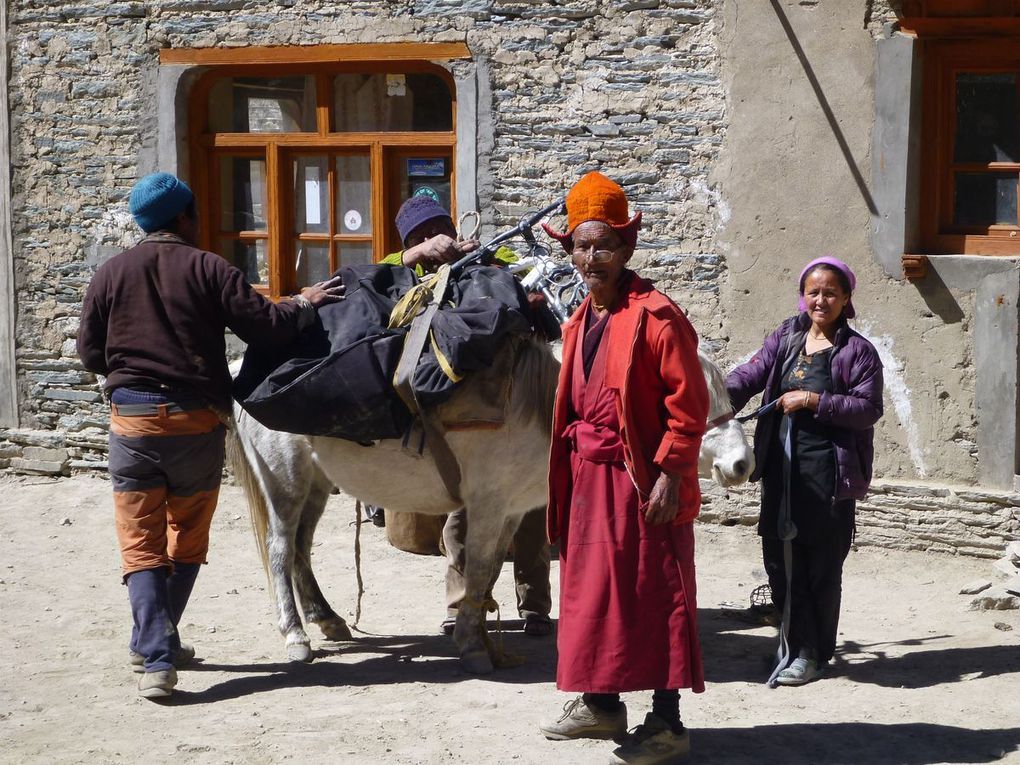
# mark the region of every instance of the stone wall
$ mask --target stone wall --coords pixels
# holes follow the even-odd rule
[[[867,498],[858,502],[856,544],[896,549],[958,554],[992,559],[1001,558],[1006,545],[1020,536],[1020,493],[987,491],[961,486],[920,485],[876,480]],[[714,483],[702,481],[703,503],[700,521],[728,525],[756,525],[760,503],[758,488],[752,486],[724,490]]]
[[[80,369],[74,349],[79,304],[92,271],[99,262],[132,243],[137,234],[125,207],[126,194],[155,151],[155,119],[172,120],[173,114],[156,114],[155,79],[161,47],[300,45],[406,41],[465,41],[488,78],[493,131],[480,139],[479,204],[489,231],[515,222],[521,213],[559,197],[581,173],[599,167],[620,181],[647,221],[637,264],[670,290],[708,337],[718,335],[718,286],[724,270],[712,244],[720,213],[708,176],[725,130],[723,95],[718,77],[717,19],[713,0],[635,0],[631,2],[445,2],[436,0],[330,3],[318,1],[168,0],[161,2],[71,2],[16,0],[11,3],[10,32],[14,243],[17,275],[17,366],[22,428],[7,435],[8,452],[39,430],[50,430],[87,444],[99,441],[109,416],[93,376]],[[85,450],[75,464],[103,456],[91,446],[70,446]]]

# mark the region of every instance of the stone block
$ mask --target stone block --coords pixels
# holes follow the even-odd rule
[[[56,400],[71,401],[98,402],[102,400],[102,396],[97,392],[72,389],[47,389],[42,394],[44,398]]]
[[[63,446],[64,440],[63,434],[50,431],[12,429],[2,433],[10,442],[24,446],[39,446],[57,448]]]
[[[1014,576],[1011,580],[1006,582],[1002,587],[1009,593],[1015,595],[1020,596],[1020,574]]]
[[[108,468],[108,462],[104,460],[96,460],[82,459],[80,460],[71,460],[68,464],[69,469],[73,471],[82,471],[86,470],[93,471],[106,471]]]
[[[976,611],[1005,610],[1015,610],[1020,609],[1020,597],[1009,592],[1003,587],[999,586],[987,590],[972,600],[969,606],[969,610]]]
[[[62,463],[67,460],[67,450],[62,448],[48,448],[36,446],[30,446],[24,448],[22,456],[27,460]]]
[[[987,580],[976,580],[966,585],[960,590],[960,594],[967,595],[975,595],[989,589],[993,584]]]
[[[47,475],[62,475],[65,467],[65,462],[56,462],[35,460],[31,460],[20,458],[12,458],[8,468],[15,472],[23,473]]]

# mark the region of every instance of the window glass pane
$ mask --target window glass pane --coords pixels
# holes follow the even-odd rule
[[[221,214],[220,231],[239,231],[266,230],[266,163],[264,159],[247,157],[220,157],[220,208]]]
[[[220,79],[211,89],[209,99],[209,127],[212,132],[314,132],[316,128],[316,91],[315,78],[311,75],[286,77],[242,77]]]
[[[304,156],[295,158],[294,167],[294,210],[295,214],[294,229],[295,233],[329,233],[329,206],[328,161],[327,156]]]
[[[965,225],[1017,224],[1017,189],[1018,177],[1016,173],[956,173],[955,178],[955,207],[954,222],[958,225]]]
[[[355,74],[338,74],[334,80],[334,118],[336,132],[383,131],[452,131],[452,97],[446,84],[440,77],[430,74]]]
[[[371,202],[371,177],[370,160],[367,156],[339,156],[336,160],[336,175],[338,187],[335,197],[336,201],[336,219],[338,223],[338,232],[345,234],[370,234],[372,227]]]
[[[429,196],[437,201],[447,210],[451,210],[451,189],[450,176],[452,163],[448,157],[429,157],[403,156],[396,159],[396,180],[399,186],[399,194],[401,201],[416,195]]]
[[[340,267],[362,264],[370,264],[374,262],[371,242],[345,242],[338,243],[338,263]]]
[[[249,283],[254,284],[268,284],[269,278],[267,252],[267,240],[259,240],[252,242],[228,239],[221,239],[219,254],[243,272]]]
[[[295,241],[296,267],[296,279],[299,287],[305,287],[328,278],[332,271],[330,267],[328,243],[301,241]]]
[[[954,158],[956,162],[1020,161],[1020,124],[1017,106],[1016,73],[977,74],[973,73],[956,74],[956,129]]]

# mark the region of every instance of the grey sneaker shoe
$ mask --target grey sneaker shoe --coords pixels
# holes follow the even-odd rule
[[[568,740],[582,738],[607,739],[622,739],[626,734],[626,723],[627,717],[626,706],[622,701],[616,712],[607,712],[586,704],[582,696],[578,696],[564,705],[562,714],[555,720],[542,723],[539,727],[545,738],[553,740]]]
[[[787,686],[797,686],[805,684],[815,679],[823,673],[825,665],[819,665],[816,660],[798,657],[790,665],[779,673],[775,680],[776,684]]]
[[[177,682],[177,674],[175,669],[143,673],[139,680],[139,696],[150,699],[160,699],[170,697]]]
[[[652,713],[648,713],[643,724],[636,727],[627,737],[626,741],[613,752],[609,761],[610,765],[666,765],[683,761],[690,753],[690,733],[685,729],[680,733],[674,732],[667,722]]]
[[[179,649],[173,654],[173,663],[176,669],[185,666],[194,659],[196,654],[194,646],[188,644],[182,643]],[[129,649],[129,659],[133,673],[145,673],[144,663],[145,657],[141,654]]]

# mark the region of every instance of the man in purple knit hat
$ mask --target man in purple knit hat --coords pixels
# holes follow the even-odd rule
[[[477,249],[480,243],[474,239],[460,241],[450,213],[428,195],[418,195],[406,200],[397,213],[395,221],[404,249],[385,258],[382,263],[413,268],[420,276]],[[545,531],[545,509],[539,508],[525,515],[514,537],[514,572],[518,611],[523,619],[525,633],[539,638],[551,633],[550,550]],[[465,594],[464,575],[464,555],[467,521],[465,511],[460,510],[449,515],[443,530],[443,538],[451,563],[447,568],[446,583],[447,614],[441,625],[445,634],[452,634],[459,604]],[[497,264],[504,265],[517,261],[514,253],[507,248],[499,248],[493,256]]]

